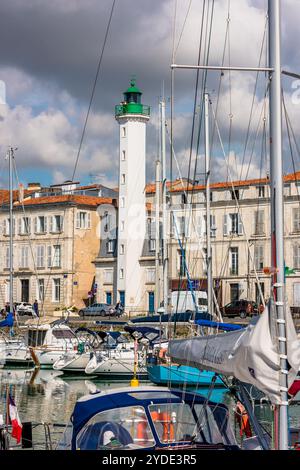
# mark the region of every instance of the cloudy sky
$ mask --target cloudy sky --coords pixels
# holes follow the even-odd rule
[[[6,185],[7,162],[4,155],[9,144],[17,147],[16,158],[19,177],[22,182],[39,181],[43,184],[57,183],[71,178],[112,3],[111,0],[0,0],[0,79],[6,84],[6,105],[0,105],[0,184]],[[116,0],[110,29],[76,176],[83,183],[98,181],[112,186],[117,183],[118,156],[118,126],[114,118],[114,106],[119,103],[132,75],[136,76],[138,86],[143,90],[143,102],[152,106],[152,117],[148,127],[147,150],[147,180],[153,179],[155,159],[157,155],[158,101],[164,83],[169,117],[170,67],[174,39],[177,63],[193,64],[197,62],[203,4],[202,0]],[[267,110],[264,99],[265,76],[259,78],[254,99],[256,74],[226,73],[221,77],[217,72],[209,72],[207,82],[207,89],[211,95],[212,106],[217,113],[217,119],[222,145],[214,122],[213,164],[215,181],[225,178],[228,170],[222,150],[223,145],[232,176],[258,176],[266,171],[267,163],[263,149],[263,125]],[[266,0],[215,0],[209,57],[210,63],[220,64],[224,53],[224,63],[257,66],[262,50],[262,66],[266,63],[266,41],[262,42],[266,25]],[[178,164],[174,161],[174,176],[187,176],[189,159],[196,71],[177,70],[175,74],[174,150]],[[300,19],[300,0],[282,0],[282,49],[283,68],[300,72],[300,31],[298,27]],[[299,136],[300,126],[300,83],[285,77],[283,81],[286,106],[295,133]],[[212,0],[206,0],[205,5],[203,51],[208,49],[206,26],[212,10]],[[201,136],[196,176],[200,179],[203,168],[203,145]],[[285,171],[291,170],[291,156],[285,139]],[[245,145],[252,101],[253,109],[247,146]],[[294,148],[295,165],[300,169],[299,158]],[[197,106],[196,123],[199,119],[200,106]],[[195,156],[193,151],[192,160],[194,166]]]

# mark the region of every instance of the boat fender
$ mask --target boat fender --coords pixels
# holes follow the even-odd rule
[[[235,419],[238,424],[240,428],[240,436],[243,437],[244,433],[247,438],[252,437],[252,433],[250,423],[249,416],[245,408],[242,403],[238,401],[236,406],[235,413]]]

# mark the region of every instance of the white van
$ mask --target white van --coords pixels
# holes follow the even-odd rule
[[[190,311],[195,312],[195,306],[192,293],[189,291],[173,291],[171,294],[171,299],[172,313],[179,313],[186,312]],[[208,310],[208,306],[207,293],[204,291],[194,291],[194,296],[197,304],[198,312],[201,313],[206,313]]]

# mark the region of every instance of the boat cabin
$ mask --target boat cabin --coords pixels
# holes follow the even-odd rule
[[[66,429],[62,440],[57,449],[88,450],[132,449],[181,448],[231,449],[238,448],[230,424],[228,408],[224,405],[211,402],[197,394],[179,390],[149,386],[150,387],[132,387],[99,392],[80,398],[76,404],[69,424]]]

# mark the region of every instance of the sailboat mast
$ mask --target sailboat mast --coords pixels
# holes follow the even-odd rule
[[[162,231],[163,245],[163,291],[164,309],[164,313],[168,313],[168,292],[169,288],[168,283],[168,264],[167,241],[167,193],[166,162],[166,146],[165,123],[165,101],[162,99],[160,103],[161,125],[161,152],[162,174],[162,214],[163,218],[162,223],[163,227]]]
[[[283,194],[282,143],[282,111],[281,88],[281,68],[280,13],[280,0],[268,0],[269,22],[269,67],[274,70],[270,73],[270,167],[271,189],[271,252],[272,266],[277,269],[273,276],[272,283],[273,295],[276,307],[278,330],[278,339],[280,359],[280,377],[281,397],[282,403],[276,411],[279,419],[279,431],[276,437],[276,445],[281,450],[288,449],[288,378],[286,332],[285,317],[285,290],[284,257],[284,227]]]
[[[13,153],[13,149],[11,146],[8,153],[9,173],[9,233],[10,237],[9,238],[9,261],[10,275],[9,292],[9,296],[10,312],[13,312],[13,184],[12,167]]]
[[[210,140],[209,117],[209,94],[205,92],[204,96],[205,116],[205,160],[206,190],[206,247],[207,251],[206,255],[207,273],[207,285],[208,307],[208,311],[210,315],[213,315],[213,298],[212,291],[213,287],[212,266],[211,236],[211,225],[210,202]]]
[[[155,311],[157,312],[160,305],[160,201],[161,179],[161,164],[160,160],[156,160],[156,181],[155,204]]]

